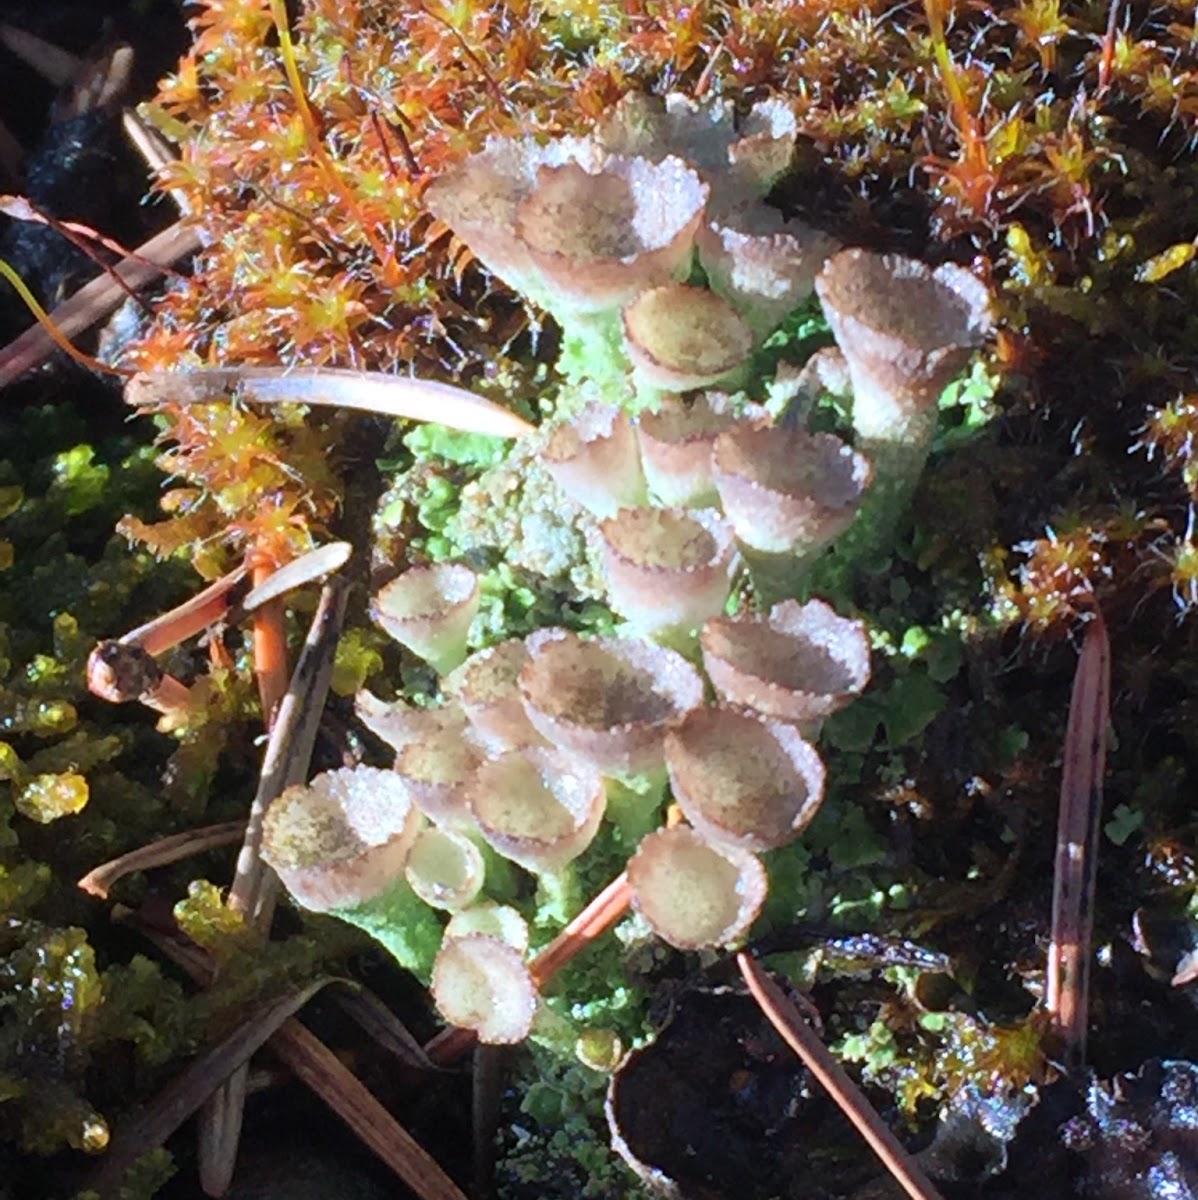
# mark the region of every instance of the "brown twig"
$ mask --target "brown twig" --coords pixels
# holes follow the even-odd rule
[[[1098,74],[1096,97],[1101,98],[1109,88],[1113,69],[1118,28],[1118,24],[1121,8],[1121,0],[1109,0],[1108,20],[1103,39]]]
[[[942,1200],[941,1195],[920,1167],[911,1157],[816,1034],[809,1028],[795,1006],[747,953],[737,954],[737,963],[752,995],[773,1026],[834,1100],[894,1178],[913,1200]]]
[[[281,1025],[329,983],[331,979],[320,979],[268,1004],[247,1019],[165,1087],[128,1126],[120,1130],[91,1184],[91,1189],[102,1195],[117,1191],[126,1171],[136,1159],[153,1147],[162,1144],[197,1108],[227,1074],[239,1064],[247,1063],[251,1055],[278,1031]]]
[[[0,43],[49,83],[57,87],[63,87],[79,76],[85,64],[83,59],[40,37],[23,29],[5,22],[0,24]]]
[[[291,1073],[313,1089],[369,1148],[423,1200],[465,1200],[464,1195],[436,1162],[386,1110],[347,1067],[293,1015],[318,992],[331,985],[339,992],[351,985],[334,978],[325,978],[304,986],[260,1009],[158,1094],[137,1119],[120,1131],[90,1187],[101,1195],[117,1190],[128,1167],[151,1147],[161,1144],[201,1103],[230,1071],[244,1068],[252,1054],[266,1042]],[[197,960],[184,961],[185,969],[201,979],[212,977]]]
[[[1110,648],[1106,628],[1100,613],[1095,611],[1086,633],[1074,681],[1064,750],[1055,862],[1051,941],[1048,959],[1045,1007],[1064,1046],[1065,1062],[1071,1067],[1079,1066],[1085,1056],[1094,898],[1110,700]]]
[[[467,1200],[464,1195],[434,1160],[391,1115],[337,1056],[301,1023],[293,1020],[285,1024],[270,1042],[270,1049],[295,1072],[296,1077],[313,1089],[374,1153],[414,1190],[422,1200]]]

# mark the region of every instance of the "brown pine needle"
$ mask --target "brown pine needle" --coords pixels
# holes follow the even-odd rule
[[[229,907],[244,914],[248,925],[265,934],[273,914],[278,885],[277,878],[259,856],[264,815],[271,801],[286,787],[305,780],[329,686],[346,595],[343,581],[335,580],[326,585],[290,685],[282,701],[271,732],[256,793],[228,899]],[[206,1103],[200,1117],[200,1144],[199,1163],[202,1187],[209,1195],[223,1195],[231,1182],[235,1166],[244,1109],[248,1069],[244,1064],[232,1073]]]
[[[112,886],[120,879],[136,871],[142,871],[184,860],[204,852],[240,841],[245,832],[245,821],[230,821],[172,835],[140,847],[96,867],[78,881],[78,888],[99,899],[106,899]]]
[[[201,244],[199,231],[176,224],[137,247],[134,255],[122,260],[110,269],[128,287],[136,289],[146,286],[169,270],[172,264],[198,250]],[[69,339],[110,315],[122,303],[124,292],[108,275],[102,275],[88,283],[49,313],[49,320],[62,336]],[[40,325],[34,325],[0,350],[0,388],[47,360],[54,348],[56,340]]]
[[[298,1078],[316,1092],[372,1151],[423,1200],[466,1200],[465,1196],[434,1160],[391,1115],[338,1057],[299,1021],[291,1021],[281,1028],[270,1043],[272,1052],[288,1066]]]
[[[913,1200],[942,1200],[941,1195],[920,1167],[911,1157],[816,1034],[811,1030],[790,1000],[746,952],[737,954],[738,965],[751,993],[773,1026],[834,1100],[898,1183]]]
[[[244,368],[208,368],[138,374],[126,387],[126,401],[136,407],[151,407],[160,403],[181,404],[210,402],[236,395],[240,400],[267,405],[284,403],[349,408],[401,419],[434,422],[465,432],[515,439],[535,429],[515,413],[488,399],[453,385],[406,376],[336,368]]]
[[[1089,981],[1093,930],[1093,911],[1110,701],[1110,648],[1105,623],[1097,610],[1087,629],[1075,676],[1064,750],[1054,876],[1051,941],[1048,959],[1045,1006],[1064,1045],[1065,1062],[1073,1068],[1084,1060],[1088,1018]]]

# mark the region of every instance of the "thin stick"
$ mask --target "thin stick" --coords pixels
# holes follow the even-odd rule
[[[94,868],[78,881],[77,887],[98,899],[106,899],[112,886],[128,874],[178,862],[204,852],[240,841],[245,832],[245,821],[230,821],[172,835],[137,848]]]
[[[151,655],[157,655],[201,632],[226,616],[233,601],[233,594],[246,577],[245,567],[239,567],[216,581],[178,606],[123,635],[119,640],[123,645],[137,645]]]
[[[174,149],[162,136],[133,110],[127,108],[122,114],[122,125],[126,135],[155,177],[159,177],[165,167],[178,159]],[[183,217],[191,215],[191,207],[185,192],[178,188],[163,188]]]
[[[894,1178],[913,1200],[944,1200],[930,1180],[901,1144],[816,1034],[808,1026],[792,1003],[749,955],[741,951],[737,956],[738,965],[751,993],[773,1026],[834,1100]]]
[[[44,225],[63,237],[90,259],[102,271],[109,272],[109,263],[91,246],[94,242],[122,258],[134,258],[135,254],[116,241],[81,223],[62,220],[40,209],[24,196],[2,195],[0,199],[0,212],[15,220]],[[115,272],[111,277],[129,299],[133,299],[148,311],[149,306],[143,303],[136,293]]]
[[[14,268],[5,259],[0,259],[0,276],[7,281],[36,319],[38,325],[58,348],[84,368],[104,374],[122,376],[131,376],[133,371],[111,366],[79,350],[61,332]]]
[[[529,969],[537,986],[543,986],[584,949],[625,915],[631,903],[632,891],[625,872],[623,872],[610,883],[532,959]]]
[[[252,616],[253,668],[259,692],[264,724],[268,730],[272,727],[277,709],[287,691],[286,609],[281,597],[275,597],[258,606]],[[274,573],[273,564],[265,562],[253,566],[252,577],[255,589],[262,587]]]
[[[1096,96],[1100,99],[1109,88],[1114,63],[1115,45],[1117,39],[1121,0],[1110,0],[1107,24],[1102,43],[1102,48],[1099,66]]]
[[[83,59],[46,40],[18,27],[5,22],[0,24],[0,43],[45,80],[56,87],[63,87],[78,77],[86,64]]]
[[[274,1031],[268,1044],[293,1075],[312,1088],[367,1146],[426,1200],[462,1200],[461,1194],[392,1115],[376,1101],[343,1063],[339,1070],[329,1071],[328,1064],[336,1055],[292,1016]],[[119,905],[114,909],[113,918],[136,928],[202,987],[212,987],[217,973],[210,955],[176,931],[172,934]],[[399,1025],[373,996],[355,988],[344,997],[382,1010],[378,1023],[361,1020],[361,1007],[346,1010],[383,1048],[407,1064],[424,1068],[414,1041],[411,1047],[397,1045],[394,1030],[381,1029],[380,1024]],[[168,1093],[176,1088],[168,1084]]]
[[[266,807],[288,786],[302,782],[306,776],[331,679],[335,651],[345,604],[347,584],[335,578],[323,587],[321,599],[289,687],[277,710],[228,900],[229,907],[244,914],[248,925],[265,935],[273,915],[278,879],[259,856]],[[232,1180],[243,1117],[248,1068],[244,1066],[233,1072],[206,1104],[200,1116],[199,1164],[202,1187],[208,1195],[223,1195]]]
[[[1110,649],[1105,623],[1097,610],[1087,630],[1074,681],[1064,750],[1054,874],[1051,941],[1048,959],[1045,1006],[1064,1045],[1065,1062],[1071,1067],[1079,1066],[1085,1057],[1094,900],[1110,700]]]

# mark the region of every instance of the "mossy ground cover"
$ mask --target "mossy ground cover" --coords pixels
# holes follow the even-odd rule
[[[1113,639],[1114,732],[1095,931],[1110,966],[1097,974],[1091,1058],[1102,1075],[1134,1067],[1146,1056],[1194,1057],[1192,1005],[1143,971],[1130,949],[1132,914],[1142,907],[1192,917],[1196,904],[1194,618],[1198,589],[1194,269],[1198,63],[1194,7],[1025,2],[1000,6],[780,4],[304,4],[294,31],[307,115],[285,73],[269,3],[234,0],[199,6],[195,47],[154,99],[151,115],[182,151],[170,174],[212,236],[191,279],[170,288],[127,361],[160,370],[203,362],[353,365],[455,375],[498,397],[544,393],[556,335],[489,280],[421,209],[420,184],[495,133],[581,131],[630,90],[791,99],[801,116],[799,151],[770,201],[851,243],[972,265],[1000,297],[1002,328],[974,373],[944,400],[936,451],[892,548],[851,576],[826,579],[828,597],[866,615],[875,637],[875,684],[824,735],[832,789],[804,841],[776,854],[764,933],[796,920],[911,937],[953,956],[951,991],[933,972],[822,969],[802,958],[835,1043],[916,1123],[963,1082],[1041,1079],[1047,1058],[1034,1001],[1047,927],[1059,759],[1080,620],[1100,605]],[[95,863],[169,832],[236,815],[253,794],[256,722],[246,654],[233,639],[233,669],[209,677],[198,655],[177,662],[210,693],[202,721],[164,735],[135,710],[110,710],[86,695],[81,672],[92,641],[135,626],[247,552],[281,559],[331,530],[392,560],[449,557],[474,515],[457,502],[493,448],[302,414],[178,408],[124,428],[68,403],[7,417],[0,475],[0,671],[3,937],[0,1111],[14,1198],[51,1170],[66,1188],[79,1169],[72,1151],[101,1150],[106,1123],[150,1095],[235,1012],[246,992],[194,996],[74,884]],[[534,1060],[541,1084],[511,1124],[507,1187],[572,1155],[546,1131],[560,1116],[594,1127],[593,1082]],[[564,588],[497,559],[489,583],[491,637],[562,619]],[[359,606],[343,651],[343,695],[364,681],[417,695],[430,681],[371,631]],[[129,883],[120,900],[182,899],[192,878],[226,879],[227,861],[216,858]],[[306,933],[287,939],[245,987],[280,987],[326,954]],[[801,360],[824,333],[800,313],[766,350]],[[612,986],[581,969],[562,986],[585,1006]],[[574,597],[564,623],[601,631],[609,614]],[[200,888],[188,928],[201,932],[218,914]],[[372,532],[373,494],[391,488]],[[623,970],[605,950],[590,971]]]

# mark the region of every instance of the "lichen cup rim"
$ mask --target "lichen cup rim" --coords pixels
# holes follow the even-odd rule
[[[852,702],[865,688],[870,678],[869,641],[862,623],[840,615],[827,603],[815,597],[804,604],[790,598],[776,604],[765,614],[751,612],[710,618],[699,633],[705,671],[723,702],[751,708],[771,718],[802,723],[818,722]]]
[[[530,721],[548,741],[579,756],[607,775],[630,776],[660,770],[664,754],[662,739],[669,724],[703,701],[703,681],[694,666],[678,653],[642,639],[605,637],[585,639],[567,629],[551,627],[537,631],[526,638],[531,660],[520,673],[520,689]],[[603,672],[611,670],[621,687],[604,693]],[[615,697],[614,711],[609,713],[605,706],[608,697]],[[572,717],[569,710],[576,702],[582,710]]]

